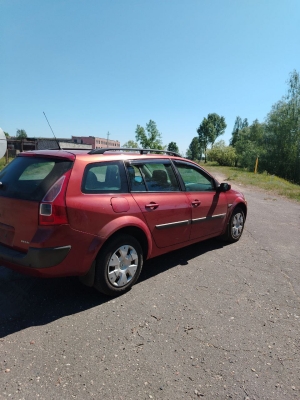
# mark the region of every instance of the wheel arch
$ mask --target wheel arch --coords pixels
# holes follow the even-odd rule
[[[247,208],[245,204],[246,203],[240,202],[238,203],[233,207],[231,214],[232,214],[232,211],[233,213],[234,209],[239,208],[241,208],[244,214],[245,218],[246,221],[247,213]]]
[[[142,247],[144,254],[144,258],[147,259],[150,255],[152,251],[152,236],[147,224],[144,220],[139,217],[123,215],[117,218],[116,218],[100,228],[97,235],[101,240],[101,246],[99,246],[97,254],[105,245],[105,244],[117,235],[121,233],[122,234],[130,234],[137,239],[140,243]]]
[[[149,250],[151,251],[147,236],[146,235],[144,231],[140,228],[136,226],[127,226],[121,228],[116,231],[110,236],[107,238],[99,250],[98,253],[103,249],[105,245],[116,238],[117,236],[122,235],[129,235],[135,238],[140,244],[143,251],[144,258],[147,259],[149,254]]]
[[[228,225],[230,221],[232,214],[236,208],[241,208],[244,214],[246,221],[247,211],[247,207],[245,203],[240,201],[236,203],[231,206],[230,211],[227,216],[227,219],[222,231],[221,236],[227,231]]]
[[[95,252],[93,252],[93,258],[89,260],[86,274],[79,277],[82,283],[88,286],[93,286],[95,275],[95,267],[96,259],[109,243],[118,235],[127,234],[132,236],[140,243],[143,253],[144,258],[145,260],[151,255],[153,246],[151,233],[148,228],[145,222],[138,218],[129,218],[126,216],[122,216],[122,217],[115,219],[108,224],[101,227],[97,236],[96,244],[94,244]]]

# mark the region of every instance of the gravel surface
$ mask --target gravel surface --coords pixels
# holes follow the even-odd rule
[[[129,293],[115,299],[108,298],[80,284],[76,278],[44,280],[26,277],[0,267],[0,399],[134,399],[257,399],[300,399],[300,256],[300,204],[252,188],[240,187],[247,197],[249,212],[245,230],[239,243],[229,245],[217,240],[209,240],[151,260],[146,263],[138,282]]]

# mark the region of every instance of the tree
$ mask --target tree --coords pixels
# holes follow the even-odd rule
[[[248,127],[248,121],[237,117],[235,123],[230,143],[235,149],[237,157],[237,165],[253,171],[255,166],[255,161],[259,156],[258,170],[279,176],[296,183],[300,184],[300,75],[295,69],[291,74],[287,82],[288,86],[287,94],[282,99],[275,103],[266,118],[265,123],[260,123],[257,119]]]
[[[242,117],[237,116],[235,122],[234,127],[232,133],[232,137],[230,140],[230,145],[234,147],[236,142],[239,138],[239,134],[240,130],[246,127],[248,127],[248,121],[246,117],[243,121],[241,118]]]
[[[191,142],[187,151],[187,158],[188,158],[194,161],[200,161],[202,157],[202,152],[200,146],[199,139],[198,137],[194,137]]]
[[[240,132],[240,138],[236,143],[234,148],[236,152],[237,158],[237,166],[245,168],[253,172],[255,165],[256,160],[258,156],[260,157],[262,153],[261,149],[258,143],[250,140],[250,130],[248,126],[247,128],[243,128]]]
[[[27,134],[25,130],[23,129],[19,129],[16,131],[16,135],[17,139],[25,139],[27,138]]]
[[[168,145],[167,150],[172,152],[179,153],[179,149],[176,143],[177,142],[170,142]]]
[[[163,150],[162,142],[161,138],[161,134],[158,130],[156,124],[153,120],[149,120],[149,123],[146,124],[146,129],[138,125],[135,131],[136,135],[135,137],[137,141],[141,144],[142,148],[149,148]]]
[[[200,147],[204,150],[205,164],[207,161],[207,148],[210,142],[210,129],[208,120],[205,117],[202,122],[202,123],[197,130],[199,137],[199,139],[198,137]]]
[[[287,95],[275,104],[267,117],[264,131],[263,142],[265,149],[264,155],[258,164],[270,173],[274,174],[294,182],[300,184],[300,80],[299,73],[294,70],[290,75],[288,82],[288,88]]]
[[[249,139],[258,143],[259,145],[262,141],[264,136],[264,124],[259,122],[257,119],[253,121],[253,123],[249,126],[250,132]],[[247,126],[248,128],[248,125]]]
[[[266,152],[264,144],[265,126],[256,119],[250,126],[246,126],[239,130],[238,136],[235,142],[234,148],[236,152],[236,165],[241,167],[246,168],[250,171],[253,171],[257,157],[260,158],[259,167],[263,166],[262,162],[265,158]]]
[[[217,113],[208,114],[208,116],[206,119],[205,117],[197,130],[199,137],[200,147],[203,148],[205,156],[205,164],[206,162],[206,158],[207,148],[209,144],[213,145],[218,136],[222,135],[225,131],[227,125],[226,124],[225,119],[222,115],[221,118]]]
[[[139,147],[137,142],[133,141],[134,140],[130,140],[128,141],[121,146],[124,148],[137,148]]]
[[[7,132],[4,132],[4,133],[6,137],[7,138],[11,137],[10,136]]]
[[[211,132],[211,144],[213,148],[213,146],[216,140],[220,135],[224,134],[227,125],[223,116],[219,116],[218,114],[214,113],[208,115],[208,119],[210,122],[213,128]]]

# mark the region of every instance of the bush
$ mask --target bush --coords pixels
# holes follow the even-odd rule
[[[236,161],[236,154],[235,149],[231,146],[226,146],[224,141],[222,140],[221,140],[214,145],[212,149],[208,150],[207,154],[209,162],[210,161],[215,161],[219,163],[219,165],[224,166],[234,166]]]

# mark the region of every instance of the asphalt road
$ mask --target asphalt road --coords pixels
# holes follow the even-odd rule
[[[300,399],[300,205],[273,195],[247,188],[242,188],[248,200],[249,213],[244,234],[239,243],[227,245],[217,240],[209,240],[157,258],[146,263],[139,281],[130,292],[116,299],[111,299],[98,294],[95,290],[83,286],[74,278],[43,280],[22,276],[0,267],[0,399],[134,399],[265,399]]]

